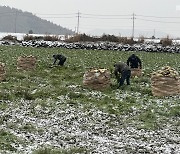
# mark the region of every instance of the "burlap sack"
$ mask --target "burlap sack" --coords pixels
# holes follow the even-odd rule
[[[35,69],[37,60],[37,58],[31,55],[29,56],[22,56],[18,57],[17,62],[17,69],[20,70],[31,70]]]
[[[151,82],[152,94],[155,96],[169,96],[176,95],[180,94],[180,80],[178,78],[166,77],[155,77],[155,76],[151,78]]]
[[[138,68],[131,68],[131,77],[138,77],[142,76],[142,70]]]
[[[175,69],[170,67],[171,66],[165,66],[155,72],[151,73],[151,80],[152,94],[155,96],[169,96],[176,95],[180,94],[180,79],[179,74]]]
[[[6,73],[5,68],[5,64],[4,63],[0,63],[0,81],[3,81],[5,78]]]
[[[85,73],[83,77],[83,85],[90,88],[98,90],[103,89],[104,89],[110,86],[110,72],[106,69],[92,69],[86,72]]]

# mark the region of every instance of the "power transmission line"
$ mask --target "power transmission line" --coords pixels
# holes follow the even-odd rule
[[[147,22],[154,22],[168,24],[180,24],[180,22],[177,20],[176,19],[180,19],[180,17],[170,16],[172,17],[164,16],[156,16],[146,15],[134,14],[134,13],[130,15],[131,14],[96,14],[80,13],[78,10],[78,13],[72,13],[54,14],[47,14],[37,13],[38,16],[36,17],[43,18],[53,19],[58,18],[62,18],[71,20],[72,19],[77,19],[76,29],[77,35],[79,32],[80,22],[80,18],[87,19],[96,19],[96,21],[99,20],[120,20],[132,20],[132,37],[134,37],[135,29],[135,19]],[[13,14],[15,15],[15,33],[16,31],[16,24],[17,16],[25,16],[32,17],[31,15],[15,12],[0,12],[0,16],[2,16],[4,17],[8,15]],[[158,20],[158,19],[162,19],[163,20]],[[171,20],[173,20],[174,18],[174,21]],[[136,26],[137,28],[137,23]],[[109,23],[111,23],[110,21]]]
[[[89,16],[113,16],[111,17],[117,16],[115,17],[120,16],[133,16],[131,15],[109,15],[105,14],[107,15],[97,14],[91,14],[81,13],[82,15]]]
[[[74,13],[64,14],[46,14],[36,13],[34,14],[41,15],[50,15],[61,16],[64,15],[62,16],[66,15],[64,16],[68,15],[66,16],[71,15],[76,15],[78,13]]]
[[[16,14],[16,12],[19,12],[18,10],[15,10],[15,11],[10,11],[10,12],[0,12],[0,16],[1,14]],[[20,12],[21,12],[21,11]]]
[[[68,18],[66,19],[71,18],[77,18],[74,16],[70,17],[40,17],[43,18],[53,19],[58,18]]]
[[[86,18],[103,19],[131,19],[132,15],[126,14],[120,14],[122,15],[118,14],[114,15],[103,14],[105,15],[101,14],[94,14],[79,13],[80,14],[81,14],[81,18]],[[163,16],[165,17],[156,16],[140,15],[134,14],[137,18],[137,19],[147,21],[157,22],[168,23],[178,23],[180,22],[168,21],[158,21],[150,19],[144,19],[147,18],[154,18],[171,19],[180,19],[180,17],[171,17]],[[42,18],[76,18],[78,13],[70,13],[58,14],[48,14],[36,13],[37,15],[44,16],[44,15],[46,16]],[[16,16],[16,12],[2,12],[1,11],[0,16],[2,15],[4,16],[6,14],[15,14]],[[20,16],[31,16],[29,15],[25,15],[21,13],[17,15]],[[142,18],[138,18],[139,17],[144,17]],[[123,17],[125,18],[122,18]]]
[[[109,20],[114,19],[132,19],[130,18],[115,18],[103,17],[83,17],[83,16],[80,18],[87,18],[91,19],[89,18],[94,19],[111,19]]]
[[[176,19],[180,19],[180,17],[168,17],[162,16],[164,17],[160,16],[153,16],[141,15],[135,15],[138,16],[142,17],[155,18],[165,18],[169,19],[167,18],[173,19],[171,18]]]
[[[137,18],[138,20],[147,21],[155,22],[164,23],[175,23],[179,24],[180,22],[172,22],[164,21],[152,20],[147,19]]]

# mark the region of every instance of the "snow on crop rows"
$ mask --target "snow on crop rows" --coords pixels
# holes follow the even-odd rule
[[[13,134],[24,142],[13,143],[12,146],[17,149],[17,153],[30,153],[35,150],[42,147],[50,147],[67,149],[73,147],[82,147],[91,151],[91,153],[123,153],[123,154],[136,152],[137,153],[161,153],[163,154],[180,153],[180,129],[176,126],[169,124],[164,126],[163,129],[157,130],[152,130],[138,129],[126,122],[127,115],[118,116],[100,111],[94,105],[94,108],[86,108],[83,103],[69,104],[66,102],[70,99],[67,94],[66,96],[59,96],[56,102],[50,99],[45,102],[46,105],[43,105],[42,100],[28,101],[21,100],[17,102],[0,102],[5,103],[9,106],[4,110],[0,111],[1,117],[8,117],[8,120],[3,123],[0,127],[0,129]],[[98,99],[104,95],[96,91],[89,93],[86,90],[86,94]],[[160,107],[162,103],[167,103],[166,100],[155,100]],[[121,97],[116,94],[116,99],[120,99],[123,97],[127,97],[128,93]],[[76,86],[72,86],[69,88],[73,88],[78,91]],[[141,94],[135,93],[137,98]],[[172,119],[173,122],[178,121],[178,119]],[[139,125],[137,121],[134,121],[135,125]],[[13,153],[8,151],[2,151],[5,153]],[[173,99],[179,100],[175,96]],[[134,114],[138,113],[135,109]]]

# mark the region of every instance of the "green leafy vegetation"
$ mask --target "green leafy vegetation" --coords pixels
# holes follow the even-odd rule
[[[3,150],[16,151],[16,148],[12,146],[12,143],[22,143],[22,141],[12,134],[4,130],[0,130],[0,149]]]
[[[133,52],[108,51],[78,50],[72,50],[57,48],[25,48],[17,46],[12,46],[8,47],[4,46],[0,46],[1,55],[0,62],[5,63],[6,69],[6,79],[0,83],[0,111],[9,111],[8,108],[21,108],[17,111],[19,115],[24,114],[20,109],[24,107],[22,100],[30,106],[24,109],[29,112],[25,113],[32,118],[39,117],[47,119],[58,107],[62,110],[70,106],[77,107],[81,104],[83,107],[84,113],[94,108],[96,108],[103,112],[116,116],[118,120],[123,115],[127,117],[122,121],[122,125],[133,125],[134,127],[146,129],[159,129],[168,123],[173,123],[173,118],[179,118],[180,113],[178,96],[160,98],[152,96],[151,90],[150,73],[164,66],[168,65],[180,72],[179,62],[180,54],[160,53],[137,52],[136,54],[143,60],[143,77],[131,79],[131,86],[125,86],[117,90],[117,84],[113,74],[111,74],[111,78],[112,84],[110,88],[100,91],[93,90],[89,88],[85,88],[82,83],[84,73],[90,68],[106,68],[113,72],[113,66],[115,62],[120,61],[126,62],[127,59]],[[37,57],[38,61],[37,68],[33,71],[17,71],[16,66],[17,58],[22,55],[32,55]],[[11,144],[17,141],[17,137],[3,130],[0,133],[0,150],[5,150],[16,151],[16,148],[11,146]],[[27,122],[20,126],[18,125],[18,121],[23,120],[18,116],[18,120],[7,124],[10,129],[17,128],[23,132],[30,133],[35,131],[39,132],[44,131],[44,129],[35,127],[33,123]],[[71,148],[64,151],[51,148],[44,148],[34,152],[34,154],[49,153],[47,154],[64,153],[86,153],[86,148]],[[68,57],[64,67],[56,66],[52,67],[52,55],[55,53],[60,53]],[[12,116],[4,113],[0,118],[0,124],[4,124]],[[178,125],[176,120],[173,125]],[[114,124],[110,123],[108,124],[111,126]]]

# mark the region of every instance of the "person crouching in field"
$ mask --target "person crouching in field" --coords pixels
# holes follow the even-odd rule
[[[125,80],[126,80],[127,85],[131,85],[130,84],[131,71],[128,65],[122,62],[119,62],[115,64],[114,67],[114,73],[118,83],[118,88],[123,85]]]
[[[59,60],[58,65],[59,65],[63,66],[66,60],[66,57],[60,54],[54,54],[53,56],[54,60],[53,65],[55,65],[57,60]]]

